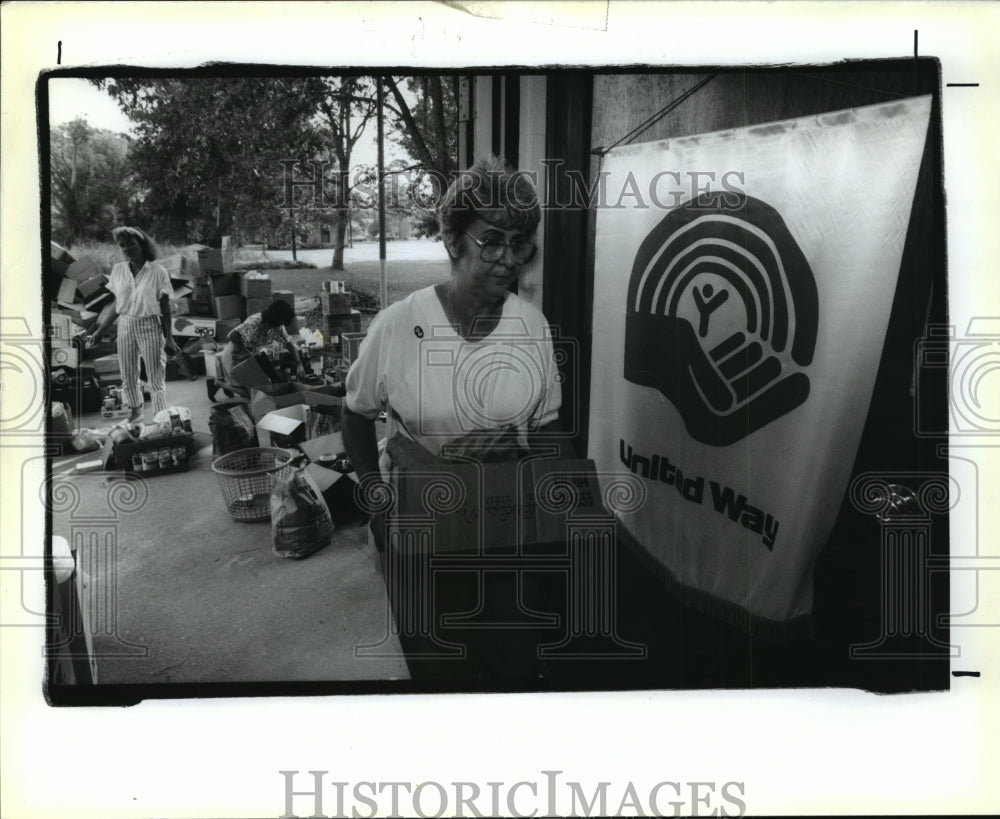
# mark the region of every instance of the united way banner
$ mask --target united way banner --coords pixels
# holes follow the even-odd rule
[[[744,621],[751,614],[756,623],[786,624],[812,612],[812,565],[827,539],[846,490],[869,405],[891,309],[930,113],[930,96],[747,128],[630,146],[608,152],[603,165],[605,200],[597,215],[589,453],[603,472],[630,470],[644,479],[648,499],[637,511],[620,513],[621,524],[694,600]]]

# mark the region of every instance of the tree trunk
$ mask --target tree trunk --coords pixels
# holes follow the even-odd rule
[[[342,162],[338,157],[337,185],[336,198],[334,210],[334,250],[331,268],[335,270],[344,270],[343,254],[347,223],[350,217],[348,192],[349,178],[349,170],[347,166],[349,155],[344,151]],[[350,121],[345,117],[345,122]]]
[[[334,270],[344,270],[344,248],[347,224],[348,211],[338,207],[335,211],[334,217],[333,230],[334,251],[331,267]]]
[[[446,176],[450,169],[447,140],[444,116],[444,93],[440,76],[434,76],[429,79],[433,106],[435,141],[440,152],[438,158],[438,167]]]

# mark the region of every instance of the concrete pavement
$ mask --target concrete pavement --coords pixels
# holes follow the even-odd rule
[[[167,403],[190,408],[199,449],[189,471],[142,480],[125,480],[121,473],[101,472],[64,476],[66,469],[94,454],[54,460],[52,533],[77,543],[78,557],[86,571],[100,684],[208,683],[393,680],[409,677],[396,639],[391,633],[389,608],[376,554],[367,544],[366,528],[355,522],[338,526],[331,545],[300,561],[278,558],[271,550],[271,523],[236,523],[228,515],[216,477],[211,468],[210,404],[203,377],[196,381],[167,382]],[[354,646],[383,643],[387,659],[357,659]],[[74,417],[78,427],[106,427],[97,414]]]

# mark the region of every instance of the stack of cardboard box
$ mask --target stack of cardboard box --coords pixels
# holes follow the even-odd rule
[[[360,311],[351,307],[351,295],[344,291],[340,282],[333,282],[329,284],[341,285],[340,289],[331,292],[326,289],[320,293],[320,300],[323,318],[322,330],[325,336],[329,338],[337,337],[344,333],[353,333],[360,332],[361,326],[361,316]]]
[[[247,316],[262,312],[272,303],[272,284],[270,278],[265,274],[260,274],[255,271],[251,271],[244,275],[241,281],[241,293],[245,299],[245,312]]]
[[[64,349],[71,344],[72,339],[94,325],[103,309],[112,302],[114,296],[106,289],[107,272],[99,262],[86,254],[76,258],[65,249],[53,242],[51,246],[49,286],[52,305],[52,323],[54,327],[71,328],[68,337],[61,338],[52,346]],[[53,364],[65,365],[70,363],[61,360]]]

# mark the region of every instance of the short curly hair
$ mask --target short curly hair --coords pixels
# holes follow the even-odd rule
[[[271,327],[276,327],[289,324],[295,317],[295,310],[289,303],[283,300],[275,300],[261,312],[262,319],[264,323]]]
[[[541,213],[536,192],[527,172],[514,170],[501,158],[490,155],[479,160],[469,169],[458,173],[442,197],[437,210],[437,216],[442,238],[449,244],[463,233],[477,217],[498,228],[520,230],[527,234],[534,233],[540,221]]]
[[[113,229],[111,232],[115,242],[119,242],[123,236],[130,236],[138,240],[143,251],[145,261],[152,261],[159,257],[159,250],[154,240],[140,228],[129,226],[120,226]]]

